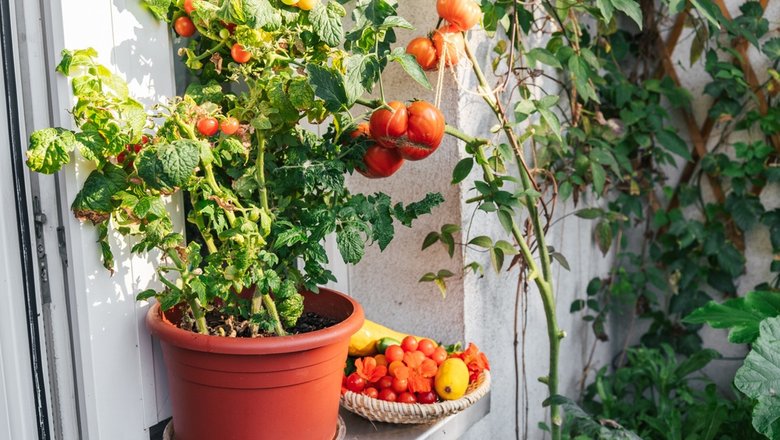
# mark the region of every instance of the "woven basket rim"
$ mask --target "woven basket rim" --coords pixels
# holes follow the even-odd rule
[[[490,387],[491,379],[489,371],[485,369],[476,382],[472,383],[464,396],[455,400],[443,401],[430,404],[389,402],[369,397],[365,395],[347,391],[341,398],[341,405],[348,410],[372,421],[411,424],[429,423],[462,411],[471,406],[488,393]]]

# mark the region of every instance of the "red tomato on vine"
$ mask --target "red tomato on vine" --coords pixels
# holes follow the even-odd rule
[[[234,134],[238,131],[239,127],[239,122],[236,118],[232,117],[228,117],[223,120],[220,125],[220,129],[224,134],[229,136]]]
[[[192,13],[194,11],[193,0],[185,0],[183,6],[183,7],[185,11],[188,15]]]
[[[437,0],[437,11],[440,17],[453,25],[460,31],[467,31],[477,24],[481,20],[482,12],[478,3],[473,0]]]
[[[174,30],[179,36],[187,38],[192,36],[196,33],[196,28],[194,24],[190,18],[186,16],[178,17],[174,22]]]
[[[205,117],[197,121],[197,128],[201,135],[208,137],[214,136],[218,132],[219,128],[219,124],[216,118],[210,117]]]
[[[424,37],[419,37],[412,40],[408,45],[406,49],[406,53],[413,55],[422,69],[427,71],[434,70],[438,67],[438,57],[436,49],[430,38]]]
[[[407,109],[408,117],[408,129],[406,135],[406,140],[398,144],[398,150],[403,158],[409,160],[421,160],[431,155],[439,146],[443,138],[445,130],[445,123],[444,116],[438,108],[427,102],[423,101],[416,101],[409,105]]]
[[[247,62],[251,59],[251,53],[245,50],[243,46],[239,43],[235,43],[231,49],[231,56],[236,63],[243,64]]]
[[[381,108],[374,111],[370,119],[370,131],[371,137],[381,145],[387,148],[394,148],[399,138],[406,133],[408,126],[408,115],[406,107],[402,102],[396,101],[392,101],[387,104],[392,110]]]
[[[457,65],[461,55],[465,50],[465,43],[460,29],[451,24],[440,28],[433,33],[432,39],[439,58],[444,57],[444,63],[446,67]]]

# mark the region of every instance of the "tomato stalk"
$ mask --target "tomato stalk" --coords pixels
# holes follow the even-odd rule
[[[187,302],[193,314],[195,321],[197,331],[202,334],[208,335],[208,326],[205,317],[205,311],[197,298],[193,297],[189,289],[189,284],[191,277],[191,273],[180,257],[177,250],[168,248],[166,253],[172,261],[181,275],[183,289],[179,289],[164,277],[160,277],[161,281],[173,290],[182,290],[183,296],[187,298]]]
[[[227,40],[222,40],[222,41],[212,48],[206,51],[200,55],[194,58],[195,60],[200,61],[209,57],[220,50],[224,47],[226,46]]]
[[[525,204],[534,230],[541,267],[541,274],[533,254],[515,219],[512,219],[512,235],[519,246],[528,268],[528,279],[533,280],[540,292],[547,322],[549,349],[549,365],[548,376],[539,380],[547,385],[550,398],[558,394],[558,368],[560,341],[566,334],[559,329],[557,322],[550,255],[545,240],[545,233],[537,206],[537,200],[528,193],[531,189],[539,189],[525,160],[523,151],[516,135],[496,95],[491,89],[479,64],[466,40],[465,52],[472,65],[472,69],[479,82],[481,95],[501,124],[504,132],[513,149],[515,158],[520,172],[521,186],[525,193]],[[553,440],[560,440],[562,419],[559,405],[550,404],[551,427]],[[476,150],[477,161],[482,165],[487,177],[492,175],[483,147],[479,146]]]

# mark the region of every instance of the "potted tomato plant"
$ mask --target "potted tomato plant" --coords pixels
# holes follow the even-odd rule
[[[185,93],[149,110],[129,96],[126,82],[96,62],[94,50],[64,51],[58,71],[70,77],[76,102],[72,112],[77,129],[45,128],[31,135],[27,165],[35,171],[53,174],[70,162],[73,150],[94,166],[71,206],[76,217],[96,227],[104,265],[110,270],[114,264],[109,237],[111,229],[133,240],[132,251],[158,260],[157,275],[161,287],[138,293],[138,300],[157,298],[147,317],[148,327],[161,340],[168,370],[176,436],[180,439],[274,438],[331,439],[336,429],[340,383],[350,335],[359,329],[364,318],[359,304],[344,295],[318,287],[334,279],[322,241],[333,232],[344,261],[353,264],[362,258],[366,244],[376,242],[383,249],[393,237],[395,220],[406,226],[443,201],[439,194],[428,194],[423,200],[403,206],[384,194],[353,194],[345,186],[345,175],[357,170],[369,177],[388,177],[403,164],[403,157],[420,160],[438,148],[445,126],[440,112],[428,103],[387,104],[382,96],[369,131],[359,126],[370,115],[349,112],[357,101],[381,82],[381,72],[389,62],[398,62],[418,81],[428,84],[420,66],[402,48],[391,50],[396,27],[410,27],[389,1],[358,1],[353,11],[353,29],[345,31],[342,22],[346,12],[340,3],[303,0],[146,0],[149,10],[172,27],[182,45],[178,53],[194,78]],[[166,202],[173,194],[182,194],[189,228],[184,232],[175,230]],[[328,123],[322,136],[302,127],[300,122]],[[387,115],[394,124],[374,122]]]

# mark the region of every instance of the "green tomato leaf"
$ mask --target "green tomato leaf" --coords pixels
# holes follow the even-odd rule
[[[397,47],[388,55],[388,60],[399,63],[409,76],[413,78],[417,82],[428,90],[432,90],[432,87],[425,73],[417,62],[415,57],[405,52],[404,48]]]
[[[163,20],[167,21],[168,12],[172,2],[171,0],[143,0],[143,3],[150,12],[159,20]]]
[[[526,53],[526,58],[528,62],[529,67],[535,70],[537,61],[557,69],[563,68],[560,62],[551,52],[544,48],[536,47]]]
[[[258,29],[274,24],[279,20],[276,13],[276,9],[271,4],[268,0],[243,0],[243,14],[246,20],[246,24],[251,27]]]
[[[74,199],[71,208],[78,219],[91,221],[95,225],[107,220],[114,208],[113,197],[120,191],[127,188],[127,173],[121,168],[109,163],[101,170],[94,170],[87,178],[81,190]]]
[[[90,48],[73,51],[65,49],[61,52],[62,59],[56,68],[56,71],[62,73],[63,75],[70,76],[72,69],[86,66],[90,66],[94,64],[93,58],[97,57],[97,51],[91,47]]]
[[[345,8],[334,0],[330,0],[327,4],[321,3],[316,6],[310,13],[309,18],[312,24],[314,32],[318,35],[323,42],[332,47],[338,47],[344,35],[342,19],[346,14]]]
[[[759,398],[757,403],[753,410],[752,416],[753,418],[752,422],[755,430],[770,439],[775,439],[780,438],[780,396],[774,395],[769,396],[763,396]]]
[[[342,257],[346,263],[352,264],[356,264],[363,258],[365,251],[365,245],[360,233],[359,229],[353,226],[349,225],[337,232],[337,245]]]
[[[692,324],[707,324],[714,328],[730,328],[728,339],[733,343],[751,343],[759,336],[759,324],[763,319],[780,315],[780,294],[772,292],[757,291],[750,292],[743,298],[734,298],[721,303],[712,301],[697,309],[684,318],[684,322]]]
[[[136,162],[136,166],[139,175],[149,187],[163,191],[170,191],[184,186],[193,174],[200,160],[201,154],[201,147],[198,141],[180,139],[166,145],[143,149]]]
[[[309,78],[309,82],[316,96],[324,101],[326,108],[331,111],[336,112],[343,106],[347,105],[348,101],[343,78],[339,72],[329,68],[310,63],[306,68]]]
[[[380,66],[375,56],[371,55],[355,54],[346,58],[344,62],[344,68],[346,72],[344,76],[344,84],[349,106],[352,104],[365,93],[371,91],[374,85],[379,78]]]
[[[601,13],[602,17],[603,17],[605,22],[608,23],[611,21],[614,10],[611,0],[596,0],[596,5]]]
[[[222,101],[224,96],[221,84],[213,80],[205,84],[190,84],[186,89],[185,94],[193,99],[196,103],[200,105],[206,102],[219,103]]]
[[[27,161],[27,166],[34,171],[46,174],[52,174],[58,171],[66,164],[70,162],[70,154],[77,147],[81,149],[84,147],[78,141],[73,132],[60,128],[47,128],[33,132],[30,138],[30,145],[26,153]]]
[[[473,158],[469,157],[463,159],[458,162],[453,171],[453,175],[452,179],[451,184],[457,184],[463,181],[471,172],[473,168],[474,162]]]

